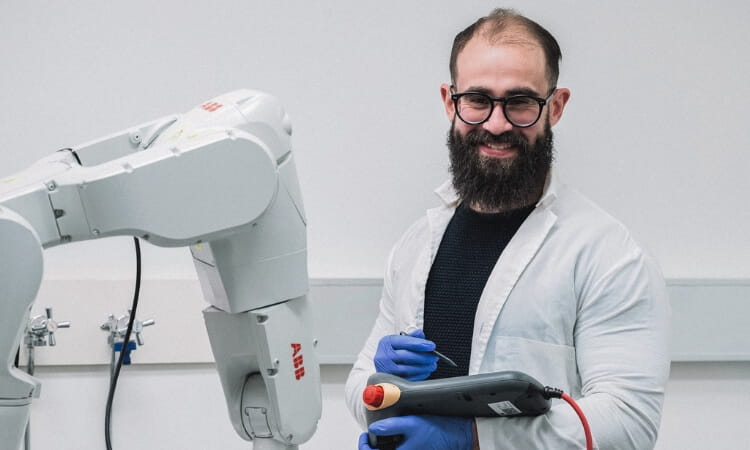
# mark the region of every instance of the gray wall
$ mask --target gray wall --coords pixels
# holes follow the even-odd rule
[[[0,166],[4,177],[50,153],[172,112],[182,112],[215,95],[241,87],[265,90],[279,96],[294,118],[294,142],[309,220],[311,276],[318,278],[380,278],[386,253],[405,227],[436,201],[431,192],[446,176],[447,160],[444,139],[448,126],[438,96],[438,85],[448,79],[447,62],[453,35],[477,16],[487,13],[497,3],[479,0],[461,6],[451,1],[214,1],[4,2],[0,9]],[[750,155],[744,115],[750,95],[750,59],[744,42],[750,3],[738,0],[709,3],[689,0],[611,2],[607,1],[516,1],[517,8],[549,27],[564,49],[560,86],[569,86],[573,94],[564,118],[556,130],[559,168],[562,176],[627,224],[657,256],[669,278],[750,278],[747,193],[750,189]],[[48,278],[128,278],[132,274],[129,239],[102,241],[48,251]],[[182,250],[148,251],[147,278],[193,277],[192,265]]]
[[[498,5],[494,2],[416,1],[192,1],[128,2],[2,2],[0,17],[0,180],[59,148],[77,144],[170,113],[185,111],[208,98],[243,86],[278,95],[293,117],[296,156],[309,222],[310,275],[318,279],[374,279],[381,278],[387,252],[404,228],[436,202],[431,190],[447,177],[444,139],[448,124],[438,97],[438,85],[448,79],[447,62],[452,38],[463,26]],[[716,338],[710,345],[731,344],[732,355],[748,355],[747,341],[735,317],[750,308],[745,280],[750,279],[750,212],[746,198],[750,188],[750,139],[744,127],[750,91],[750,60],[745,43],[750,4],[745,1],[700,2],[675,0],[618,2],[529,0],[510,4],[548,27],[558,37],[564,52],[560,85],[571,88],[572,97],[562,121],[556,128],[557,166],[564,180],[576,186],[629,226],[638,239],[658,257],[666,276],[680,286],[704,286],[702,279],[737,288],[724,298],[690,291],[686,318],[676,325],[682,337],[707,342],[690,333],[694,326]],[[171,448],[173,443],[217,442],[216,448],[245,448],[231,432],[213,371],[204,362],[143,366],[122,384],[115,419],[117,430],[133,427],[118,447]],[[67,355],[62,346],[104,345],[104,334],[94,329],[107,312],[122,314],[130,301],[124,287],[133,274],[131,241],[123,237],[51,249],[46,254],[44,305],[58,307],[58,318],[72,320],[77,330],[58,337],[61,347],[40,353]],[[698,362],[695,355],[673,367],[659,448],[750,448],[742,419],[750,390],[750,362]],[[38,369],[45,386],[33,412],[36,448],[101,448],[101,407],[88,405],[106,394],[105,368],[95,362],[53,362]],[[346,365],[324,369],[324,421],[309,450],[351,441],[358,433],[340,402]],[[144,246],[144,276],[162,287],[174,280],[196,279],[187,251]],[[171,305],[145,337],[153,347],[175,336],[159,336],[171,314],[176,321],[197,313],[200,305],[183,308],[181,291],[171,289],[160,298]],[[80,304],[101,299],[102,307],[64,309],[67,296],[54,290],[55,282],[79,282],[87,294]],[[189,389],[212,393],[193,402]],[[105,285],[101,297],[90,286]],[[725,302],[735,306],[729,311],[717,306]],[[203,329],[184,331],[203,336]],[[723,331],[723,320],[735,325]]]

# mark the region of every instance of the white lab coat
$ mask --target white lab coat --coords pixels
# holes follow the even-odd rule
[[[653,449],[657,436],[666,381],[669,373],[668,336],[669,307],[663,278],[655,262],[634,242],[625,227],[570,187],[560,184],[551,174],[540,201],[502,253],[487,282],[476,311],[469,375],[510,369],[527,373],[545,385],[560,388],[577,400],[588,419],[598,449]],[[373,358],[381,336],[423,326],[425,283],[444,232],[459,200],[449,182],[437,190],[445,205],[428,211],[426,217],[412,225],[390,252],[379,313],[373,329],[350,374],[346,386],[347,404],[360,424],[367,425],[360,395],[370,374],[374,372]],[[584,431],[572,408],[560,400],[554,400],[549,413],[534,418],[476,418],[480,448],[485,449],[583,449]]]

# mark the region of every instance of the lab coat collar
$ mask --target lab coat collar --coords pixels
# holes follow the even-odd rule
[[[559,183],[553,170],[549,171],[543,193],[534,210],[527,218],[507,245],[489,277],[477,307],[474,324],[472,350],[470,361],[469,374],[475,374],[479,372],[492,331],[506,301],[521,275],[539,250],[557,220],[557,216],[552,210],[551,206],[558,195]],[[447,181],[435,191],[444,203],[442,207],[432,209],[427,212],[431,235],[431,259],[434,260],[445,230],[452,216],[452,211],[460,201],[451,181]],[[424,296],[420,298],[422,307],[417,311],[418,322],[422,325]],[[425,271],[424,276],[425,283],[428,275]],[[420,292],[424,293],[422,285]]]
[[[552,203],[557,197],[557,193],[559,186],[559,181],[555,170],[551,169],[548,174],[542,196],[535,206],[540,207],[545,207]],[[447,180],[439,187],[435,191],[436,195],[439,197],[446,207],[455,208],[458,204],[460,199],[453,185],[451,180]]]

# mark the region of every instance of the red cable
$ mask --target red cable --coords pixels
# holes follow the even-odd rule
[[[584,429],[586,440],[586,450],[593,450],[593,438],[591,432],[590,427],[586,418],[583,412],[575,401],[566,393],[562,393],[560,398],[566,401],[574,409],[581,421]]]

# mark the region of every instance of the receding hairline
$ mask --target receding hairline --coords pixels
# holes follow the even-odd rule
[[[556,39],[543,27],[534,21],[512,9],[505,9],[499,8],[494,10],[487,16],[483,17],[456,35],[451,53],[450,68],[453,83],[457,75],[457,60],[467,44],[475,39],[483,38],[492,45],[511,45],[532,46],[540,48],[543,52],[546,65],[547,78],[553,86],[556,84],[559,73],[559,62],[562,55]]]
[[[501,28],[492,25],[495,24],[486,22],[482,24],[475,34],[469,41],[476,39],[484,39],[492,45],[515,45],[534,46],[542,49],[542,44],[532,35],[524,25],[518,22],[510,22]]]
[[[461,55],[469,45],[477,41],[483,41],[493,46],[514,46],[532,48],[539,50],[546,61],[546,55],[542,44],[525,28],[523,24],[518,23],[510,24],[500,30],[492,30],[491,27],[486,23],[481,25],[474,35],[468,40],[456,57],[456,71],[455,75],[458,79],[458,61]],[[549,78],[548,74],[544,77]],[[455,78],[452,82],[456,82]]]

